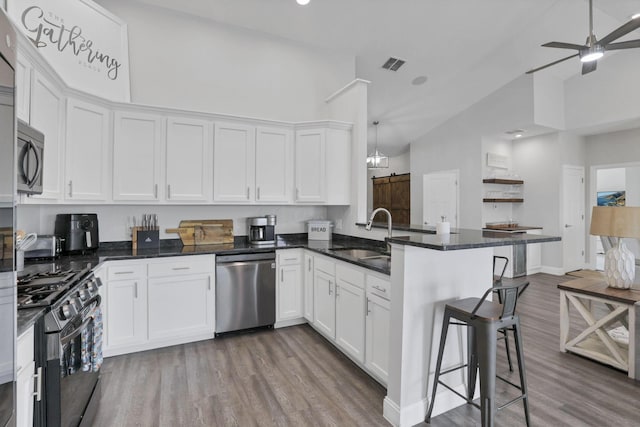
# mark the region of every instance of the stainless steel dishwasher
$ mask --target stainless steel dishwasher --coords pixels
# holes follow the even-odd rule
[[[216,256],[216,315],[215,334],[265,326],[271,326],[275,323],[276,311],[276,278],[275,252],[259,253]]]

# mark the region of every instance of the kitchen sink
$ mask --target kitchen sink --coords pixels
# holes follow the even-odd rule
[[[360,262],[378,268],[389,269],[391,257],[387,254],[382,252],[382,250],[378,251],[368,249],[354,248],[344,248],[342,249],[334,249],[331,251],[338,255],[355,259]]]
[[[371,257],[382,256],[381,252],[366,249],[348,248],[343,249],[334,249],[331,251],[339,255],[347,256],[361,260],[360,259]]]
[[[376,256],[372,256],[361,258],[360,257],[359,261],[374,267],[382,268],[386,269],[390,269],[391,256],[387,255],[378,255]]]

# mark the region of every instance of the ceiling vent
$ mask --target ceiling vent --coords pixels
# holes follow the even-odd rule
[[[399,59],[391,57],[382,65],[382,69],[386,69],[392,71],[397,71],[401,66],[405,64],[406,61]]]

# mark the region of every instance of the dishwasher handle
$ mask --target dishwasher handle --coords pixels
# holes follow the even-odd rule
[[[274,261],[276,258],[275,252],[274,251],[270,252],[250,253],[228,255],[224,255],[216,256],[216,265],[226,264],[238,262],[255,261],[260,261],[267,260]]]

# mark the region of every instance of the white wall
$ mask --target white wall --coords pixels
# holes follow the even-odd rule
[[[640,206],[640,167],[629,167],[625,168],[626,186],[626,206]]]
[[[487,178],[501,176],[507,173],[519,173],[513,170],[512,161],[512,141],[501,139],[494,137],[484,137],[482,140],[482,152],[481,156],[482,168],[482,179]],[[488,222],[495,222],[504,221],[512,219],[518,221],[520,220],[514,216],[514,204],[510,203],[483,203],[482,208],[482,226]],[[503,156],[507,159],[506,163],[507,169],[491,167],[487,166],[487,153],[497,154]],[[485,197],[488,191],[503,191],[509,188],[503,185],[493,184],[483,184],[483,197]]]
[[[40,234],[53,234],[56,213],[97,213],[99,221],[99,233],[101,242],[132,240],[128,228],[128,222],[134,215],[139,221],[143,214],[154,213],[158,215],[161,232],[160,239],[175,239],[180,237],[176,234],[166,234],[164,229],[178,227],[180,220],[199,219],[234,219],[234,235],[247,235],[246,218],[268,214],[275,214],[277,218],[276,233],[280,234],[289,233],[307,233],[306,221],[312,219],[323,219],[327,217],[327,208],[318,206],[301,207],[283,206],[163,206],[119,205],[115,206],[97,205],[84,206],[80,205],[69,206],[47,205],[20,205],[18,209],[18,216],[17,227],[28,232],[36,232]]]
[[[289,41],[159,8],[125,0],[97,0],[101,5],[125,21],[128,25],[132,102],[208,112],[223,113],[253,117],[291,121],[315,120],[328,118],[328,109],[324,101],[329,95],[355,78],[355,57],[305,47]]]

